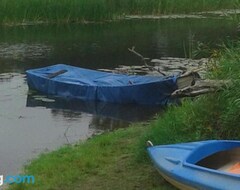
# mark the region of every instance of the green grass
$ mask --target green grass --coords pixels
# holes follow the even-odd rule
[[[26,22],[51,22],[58,23],[63,22],[68,23],[72,22],[95,21],[110,20],[121,17],[126,14],[160,14],[183,13],[187,13],[197,11],[203,11],[233,8],[237,8],[239,4],[239,0],[194,0],[196,1],[188,0],[114,0],[41,0],[23,0],[19,1],[11,0],[0,0],[0,23],[4,24],[12,24]]]

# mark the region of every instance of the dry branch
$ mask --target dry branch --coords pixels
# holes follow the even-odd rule
[[[151,60],[148,58],[143,57],[140,53],[139,53],[135,51],[135,47],[133,46],[132,48],[128,48],[128,50],[139,57],[140,57],[144,64],[144,65],[149,67],[149,66],[146,61],[147,60]]]
[[[150,66],[147,64],[147,60],[150,60],[150,58],[147,58],[142,55],[139,53],[135,51],[135,47],[133,46],[132,48],[128,48],[128,50],[139,57],[140,57],[144,64],[149,70],[154,71],[152,70],[156,71],[164,76],[165,76],[167,75],[163,72],[159,70],[161,69],[155,69],[154,67]]]

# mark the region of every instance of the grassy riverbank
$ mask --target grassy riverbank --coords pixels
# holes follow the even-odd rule
[[[184,13],[199,11],[203,11],[238,8],[239,0],[199,0],[195,1],[189,0],[120,0],[70,0],[72,1],[64,0],[23,0],[19,1],[11,0],[2,0],[0,3],[0,23],[4,24],[9,24],[31,22],[50,22],[59,23],[63,22],[67,23],[71,22],[98,21],[115,19],[127,14],[152,14],[157,15],[161,14]]]
[[[175,189],[167,183],[159,176],[146,156],[145,144],[146,140],[150,139],[156,144],[163,144],[192,141],[206,139],[240,139],[240,111],[240,83],[239,79],[240,73],[239,69],[240,63],[240,42],[235,47],[227,48],[220,56],[219,62],[213,61],[211,65],[212,70],[210,77],[219,79],[232,80],[232,84],[226,89],[220,92],[200,97],[194,100],[187,100],[183,102],[182,106],[176,107],[170,107],[167,112],[156,120],[152,122],[150,126],[137,126],[126,129],[121,129],[117,131],[95,137],[82,144],[73,146],[65,147],[52,153],[41,156],[26,167],[25,173],[29,175],[34,175],[36,183],[33,185],[11,185],[10,190],[36,189],[40,190],[51,189],[51,190],[58,189],[64,190],[73,189],[93,190],[113,189],[121,190],[125,189],[168,190]]]
[[[170,185],[165,183],[162,179],[159,180],[157,173],[150,163],[145,162],[140,165],[135,160],[136,156],[134,153],[139,140],[139,136],[143,135],[148,128],[141,126],[119,130],[112,133],[101,135],[87,141],[86,143],[74,146],[61,148],[62,149],[46,155],[42,155],[39,159],[33,161],[26,169],[25,173],[30,174],[35,176],[35,184],[31,185],[25,185],[23,184],[10,186],[10,189],[15,190],[67,190],[75,190],[79,189],[86,190],[113,190],[111,189],[120,190],[142,189],[149,190],[169,190],[173,189]]]

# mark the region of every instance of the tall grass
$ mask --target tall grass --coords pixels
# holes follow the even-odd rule
[[[185,100],[180,107],[170,107],[166,113],[153,122],[148,131],[141,140],[140,147],[144,147],[146,140],[150,140],[155,144],[169,144],[173,143],[212,139],[240,139],[240,69],[239,71],[240,63],[240,41],[236,44],[230,44],[230,48],[225,47],[225,49],[221,54],[219,60],[213,62],[211,66],[212,70],[209,74],[210,78],[232,81],[228,87],[219,92],[200,97],[194,100]],[[145,152],[144,148],[141,148],[138,156],[141,160]]]
[[[157,14],[180,13],[186,13],[196,11],[201,11],[221,9],[232,8],[236,8],[239,3],[239,0],[194,0],[196,1],[188,0],[114,0],[23,0],[19,1],[13,0],[0,0],[0,23],[11,23],[44,21],[45,22],[77,22],[86,20],[89,21],[96,21],[113,19],[126,14]]]

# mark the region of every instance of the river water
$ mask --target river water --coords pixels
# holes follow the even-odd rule
[[[159,107],[154,107],[130,105],[122,105],[77,101],[67,101],[59,99],[50,98],[28,90],[26,82],[25,70],[59,63],[64,63],[92,69],[110,69],[122,65],[140,65],[141,61],[127,50],[133,46],[146,57],[152,58],[169,57],[184,57],[192,55],[194,45],[202,43],[208,46],[214,46],[225,41],[237,38],[238,34],[235,24],[228,20],[212,19],[163,19],[161,20],[128,20],[109,23],[95,24],[50,25],[7,27],[0,28],[0,145],[0,174],[7,175],[16,175],[28,161],[43,152],[52,151],[63,145],[74,143],[87,138],[96,133],[126,127],[131,123],[141,121],[147,121],[163,110]]]

